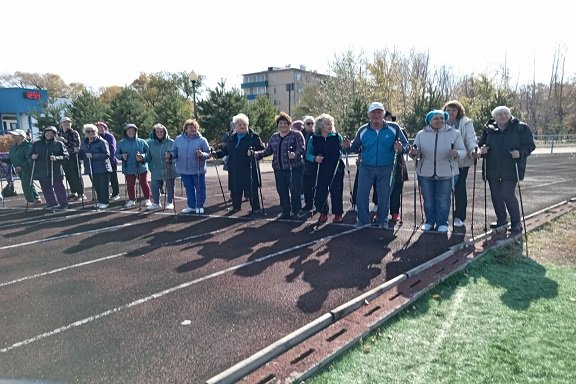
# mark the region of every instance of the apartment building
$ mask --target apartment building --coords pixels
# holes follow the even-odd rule
[[[243,74],[243,80],[241,87],[244,95],[249,102],[254,100],[260,95],[266,95],[272,104],[276,107],[278,111],[283,111],[290,114],[294,107],[298,104],[303,91],[309,85],[319,84],[326,76],[313,71],[307,71],[305,65],[300,65],[299,69],[288,66],[283,68],[275,67],[270,67],[265,71]]]

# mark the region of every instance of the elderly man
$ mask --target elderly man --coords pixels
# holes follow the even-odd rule
[[[354,153],[361,152],[361,164],[358,170],[359,174],[357,201],[357,226],[370,225],[369,202],[369,196],[372,186],[375,182],[379,201],[377,213],[377,223],[379,228],[388,229],[388,216],[390,193],[394,180],[393,170],[396,156],[398,152],[408,153],[409,149],[408,141],[397,124],[393,122],[389,122],[384,119],[385,109],[381,102],[372,102],[368,108],[369,122],[359,128],[352,143],[347,138],[343,143],[343,147]]]
[[[64,144],[68,152],[69,156],[63,163],[64,172],[70,188],[70,195],[68,196],[68,200],[77,200],[83,198],[85,199],[83,181],[80,172],[80,168],[78,154],[80,147],[80,136],[78,132],[72,128],[72,120],[68,117],[63,117],[60,121],[60,126],[61,130],[60,134],[56,139]]]

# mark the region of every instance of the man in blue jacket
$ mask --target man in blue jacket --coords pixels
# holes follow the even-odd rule
[[[372,185],[376,182],[376,189],[379,200],[377,215],[379,228],[388,229],[388,215],[390,194],[394,179],[393,170],[395,157],[398,152],[408,153],[409,149],[408,141],[397,124],[393,122],[388,122],[384,120],[385,108],[381,102],[372,102],[368,108],[369,122],[359,128],[352,143],[348,140],[344,140],[343,145],[350,152],[356,153],[361,152],[361,164],[359,170],[359,179],[357,197],[357,226],[365,226],[370,224],[369,203],[369,196]]]

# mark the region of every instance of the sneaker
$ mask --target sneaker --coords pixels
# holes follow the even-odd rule
[[[56,206],[52,209],[57,210],[66,210],[68,209],[68,205],[59,205],[57,206]]]
[[[38,199],[33,202],[35,205],[39,205],[42,204],[42,200],[40,199]]]
[[[107,204],[99,203],[98,205],[97,203],[97,208],[100,209],[105,209],[109,207],[109,204]]]
[[[378,205],[374,205],[371,210],[370,212],[373,213],[377,213],[378,209]]]
[[[447,233],[448,231],[448,226],[444,225],[442,225],[438,227],[438,232],[441,233]]]
[[[492,222],[489,227],[493,229],[505,226],[507,226],[508,222],[506,221],[498,221],[496,222]]]
[[[47,205],[43,208],[46,210],[53,210],[57,208],[58,207],[60,206],[56,204],[54,205]]]
[[[120,196],[118,195],[112,195],[110,198],[110,200],[115,201],[119,200],[120,198]]]
[[[196,213],[199,214],[204,214],[204,208],[196,208]]]
[[[142,201],[141,205],[148,207],[149,207],[153,204],[152,203],[149,199],[146,199]]]
[[[292,213],[292,219],[296,220],[300,220],[305,219],[308,215],[310,213],[300,210],[302,211],[300,211],[296,213]]]
[[[464,225],[463,221],[459,218],[455,218],[454,221],[454,226],[456,227],[460,227],[464,226]]]
[[[522,232],[523,228],[521,224],[522,223],[512,223],[511,226],[510,231],[513,233],[517,233]]]
[[[124,208],[130,208],[135,206],[135,201],[131,200],[129,200],[125,203]]]
[[[326,223],[328,219],[328,216],[325,214],[321,214],[318,220],[318,223]]]
[[[165,205],[165,209],[170,210],[174,209],[174,204],[172,203],[168,203]]]
[[[343,219],[342,215],[335,215],[332,221],[332,223],[340,223],[344,220]]]
[[[197,211],[195,210],[197,209],[193,208],[187,207],[181,210],[182,215],[183,214],[189,214]]]
[[[424,231],[431,231],[432,229],[432,225],[428,224],[425,224],[420,228]]]
[[[69,199],[67,200],[73,200],[78,198],[78,195],[76,193],[72,193],[70,194],[69,194],[67,198]]]
[[[392,214],[391,217],[391,221],[396,221],[394,222],[400,221],[400,215],[398,214]]]
[[[147,210],[153,210],[161,208],[159,204],[153,203],[151,203],[148,207],[147,205]]]

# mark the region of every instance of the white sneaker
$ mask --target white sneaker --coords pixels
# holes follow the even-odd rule
[[[131,200],[129,200],[125,203],[124,208],[130,208],[135,206],[135,201]]]
[[[149,199],[145,199],[141,204],[144,206],[149,207],[153,204],[152,203]]]
[[[109,207],[109,204],[106,204],[100,203],[96,205],[98,209],[105,209]]]
[[[432,225],[428,224],[425,224],[420,228],[424,231],[430,231],[432,229]]]
[[[168,203],[165,205],[165,209],[170,210],[174,209],[174,204],[172,203]]]
[[[153,203],[147,207],[147,210],[153,210],[161,208],[159,204]]]
[[[196,213],[199,214],[203,214],[204,212],[204,208],[196,208]]]
[[[464,225],[463,221],[459,218],[455,218],[454,221],[454,226],[457,227],[462,227]]]
[[[441,233],[447,233],[448,231],[448,226],[444,225],[442,225],[438,227],[438,232]]]
[[[182,215],[183,214],[188,214],[192,213],[196,211],[194,208],[187,207],[181,210]]]
[[[110,197],[110,200],[115,201],[119,200],[120,198],[120,196],[118,195],[114,195]]]

